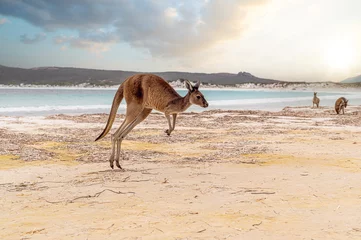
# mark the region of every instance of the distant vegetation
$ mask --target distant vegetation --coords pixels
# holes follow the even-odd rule
[[[67,86],[82,85],[105,86],[111,86],[118,85],[130,76],[141,72],[113,70],[102,70],[78,68],[56,67],[42,67],[29,69],[9,67],[0,65],[0,84],[5,85],[48,85]],[[315,83],[305,82],[290,82],[261,78],[257,77],[247,72],[239,72],[238,74],[226,73],[213,73],[209,74],[205,73],[175,72],[153,72],[170,82],[176,81],[179,79],[187,79],[191,81],[196,81],[200,80],[203,84],[209,84],[233,86],[251,83],[264,86],[287,87],[293,87],[297,86],[302,87],[317,85],[321,87],[361,87],[361,75],[356,77],[350,78],[345,80],[340,83],[322,82]]]
[[[0,84],[9,85],[31,84],[36,85],[57,85],[64,86],[86,84],[99,86],[112,85],[118,85],[128,77],[139,72],[112,70],[101,70],[77,68],[47,67],[36,68],[28,69],[0,66]],[[191,81],[195,81],[199,80],[203,83],[228,85],[232,85],[246,83],[273,83],[282,82],[276,80],[260,78],[256,77],[249,73],[245,72],[239,72],[238,74],[224,73],[214,73],[210,74],[202,73],[178,72],[154,72],[154,74],[158,75],[168,81],[175,81],[179,79],[187,79]]]

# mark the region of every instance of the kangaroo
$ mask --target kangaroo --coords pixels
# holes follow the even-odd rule
[[[208,103],[201,92],[198,89],[200,85],[199,80],[194,86],[187,80],[185,80],[185,85],[188,90],[186,96],[182,97],[164,80],[160,77],[152,74],[139,74],[127,78],[119,87],[114,97],[110,113],[105,128],[101,134],[94,140],[97,141],[104,137],[110,130],[115,119],[118,108],[123,98],[125,98],[127,107],[124,121],[121,125],[111,137],[112,143],[112,152],[109,160],[111,168],[114,168],[114,159],[118,168],[122,169],[119,163],[120,154],[122,141],[136,125],[143,121],[151,112],[154,109],[164,113],[170,127],[165,132],[168,136],[174,130],[177,116],[177,114],[183,112],[193,104],[206,108],[208,107]],[[117,153],[115,157],[115,146],[117,143]],[[170,115],[172,115],[173,119],[172,124]]]
[[[341,109],[343,114],[344,114],[344,109],[347,107],[348,101],[346,98],[342,97],[340,97],[340,98],[336,100],[335,105],[335,110],[337,114],[340,114],[341,113]]]
[[[313,103],[313,108],[315,104],[316,105],[318,109],[319,107],[320,100],[317,96],[317,92],[314,92]]]

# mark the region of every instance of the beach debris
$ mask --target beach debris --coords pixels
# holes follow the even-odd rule
[[[74,198],[70,200],[65,201],[65,204],[66,203],[73,203],[77,200],[87,198],[96,198],[100,196],[103,193],[107,191],[108,191],[115,194],[135,194],[135,192],[126,192],[116,191],[109,189],[105,189],[101,191],[96,193],[93,195],[89,195],[81,196]],[[45,199],[46,202],[54,204],[61,203],[63,203],[64,201],[58,201],[52,202],[54,201],[49,201]]]
[[[253,226],[258,226],[262,224],[262,220],[261,222],[254,224],[251,225]]]
[[[43,229],[38,229],[27,232],[24,234],[31,234],[31,235],[41,232],[45,230],[45,228],[41,228]]]
[[[251,192],[251,194],[275,194],[275,192]]]
[[[131,176],[129,176],[125,177],[122,181],[122,182],[126,182],[130,177]]]
[[[190,211],[189,214],[193,215],[197,215],[198,213],[199,212],[194,212]]]

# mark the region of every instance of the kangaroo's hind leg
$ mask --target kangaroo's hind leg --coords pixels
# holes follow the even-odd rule
[[[119,146],[118,139],[119,136],[129,124],[135,120],[138,115],[142,112],[142,107],[138,105],[128,105],[127,107],[126,116],[122,124],[121,125],[112,136],[113,144],[112,154],[109,160],[110,164],[110,167],[113,168],[114,166],[114,160],[120,159],[119,158],[119,156],[120,150],[118,146]],[[117,151],[115,154],[115,144],[117,147]]]
[[[118,132],[125,128],[125,126],[124,126],[127,121],[127,117],[126,116],[122,124],[121,125],[114,134],[111,135],[112,148],[112,152],[110,158],[109,157],[110,167],[113,168],[114,168],[114,163],[113,165],[114,161],[115,151],[115,146],[117,142],[117,138],[116,140],[115,136],[120,133]]]
[[[129,133],[133,128],[141,122],[151,113],[152,109],[144,109],[131,123],[127,125],[127,127],[123,129],[123,131],[119,133],[119,134],[117,137],[117,158],[115,159],[116,163],[116,166],[121,169],[122,169],[119,163],[119,158],[121,149],[121,145],[122,141]]]

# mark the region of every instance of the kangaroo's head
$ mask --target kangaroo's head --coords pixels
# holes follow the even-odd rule
[[[198,89],[200,85],[200,81],[198,81],[195,85],[191,85],[193,84],[189,81],[187,79],[185,82],[185,85],[189,92],[190,98],[190,103],[193,104],[198,105],[205,108],[208,107],[208,103],[201,92]]]
[[[346,98],[344,105],[345,109],[346,108],[348,104],[348,100]]]
[[[314,96],[316,97],[317,93],[318,92],[314,92]]]

